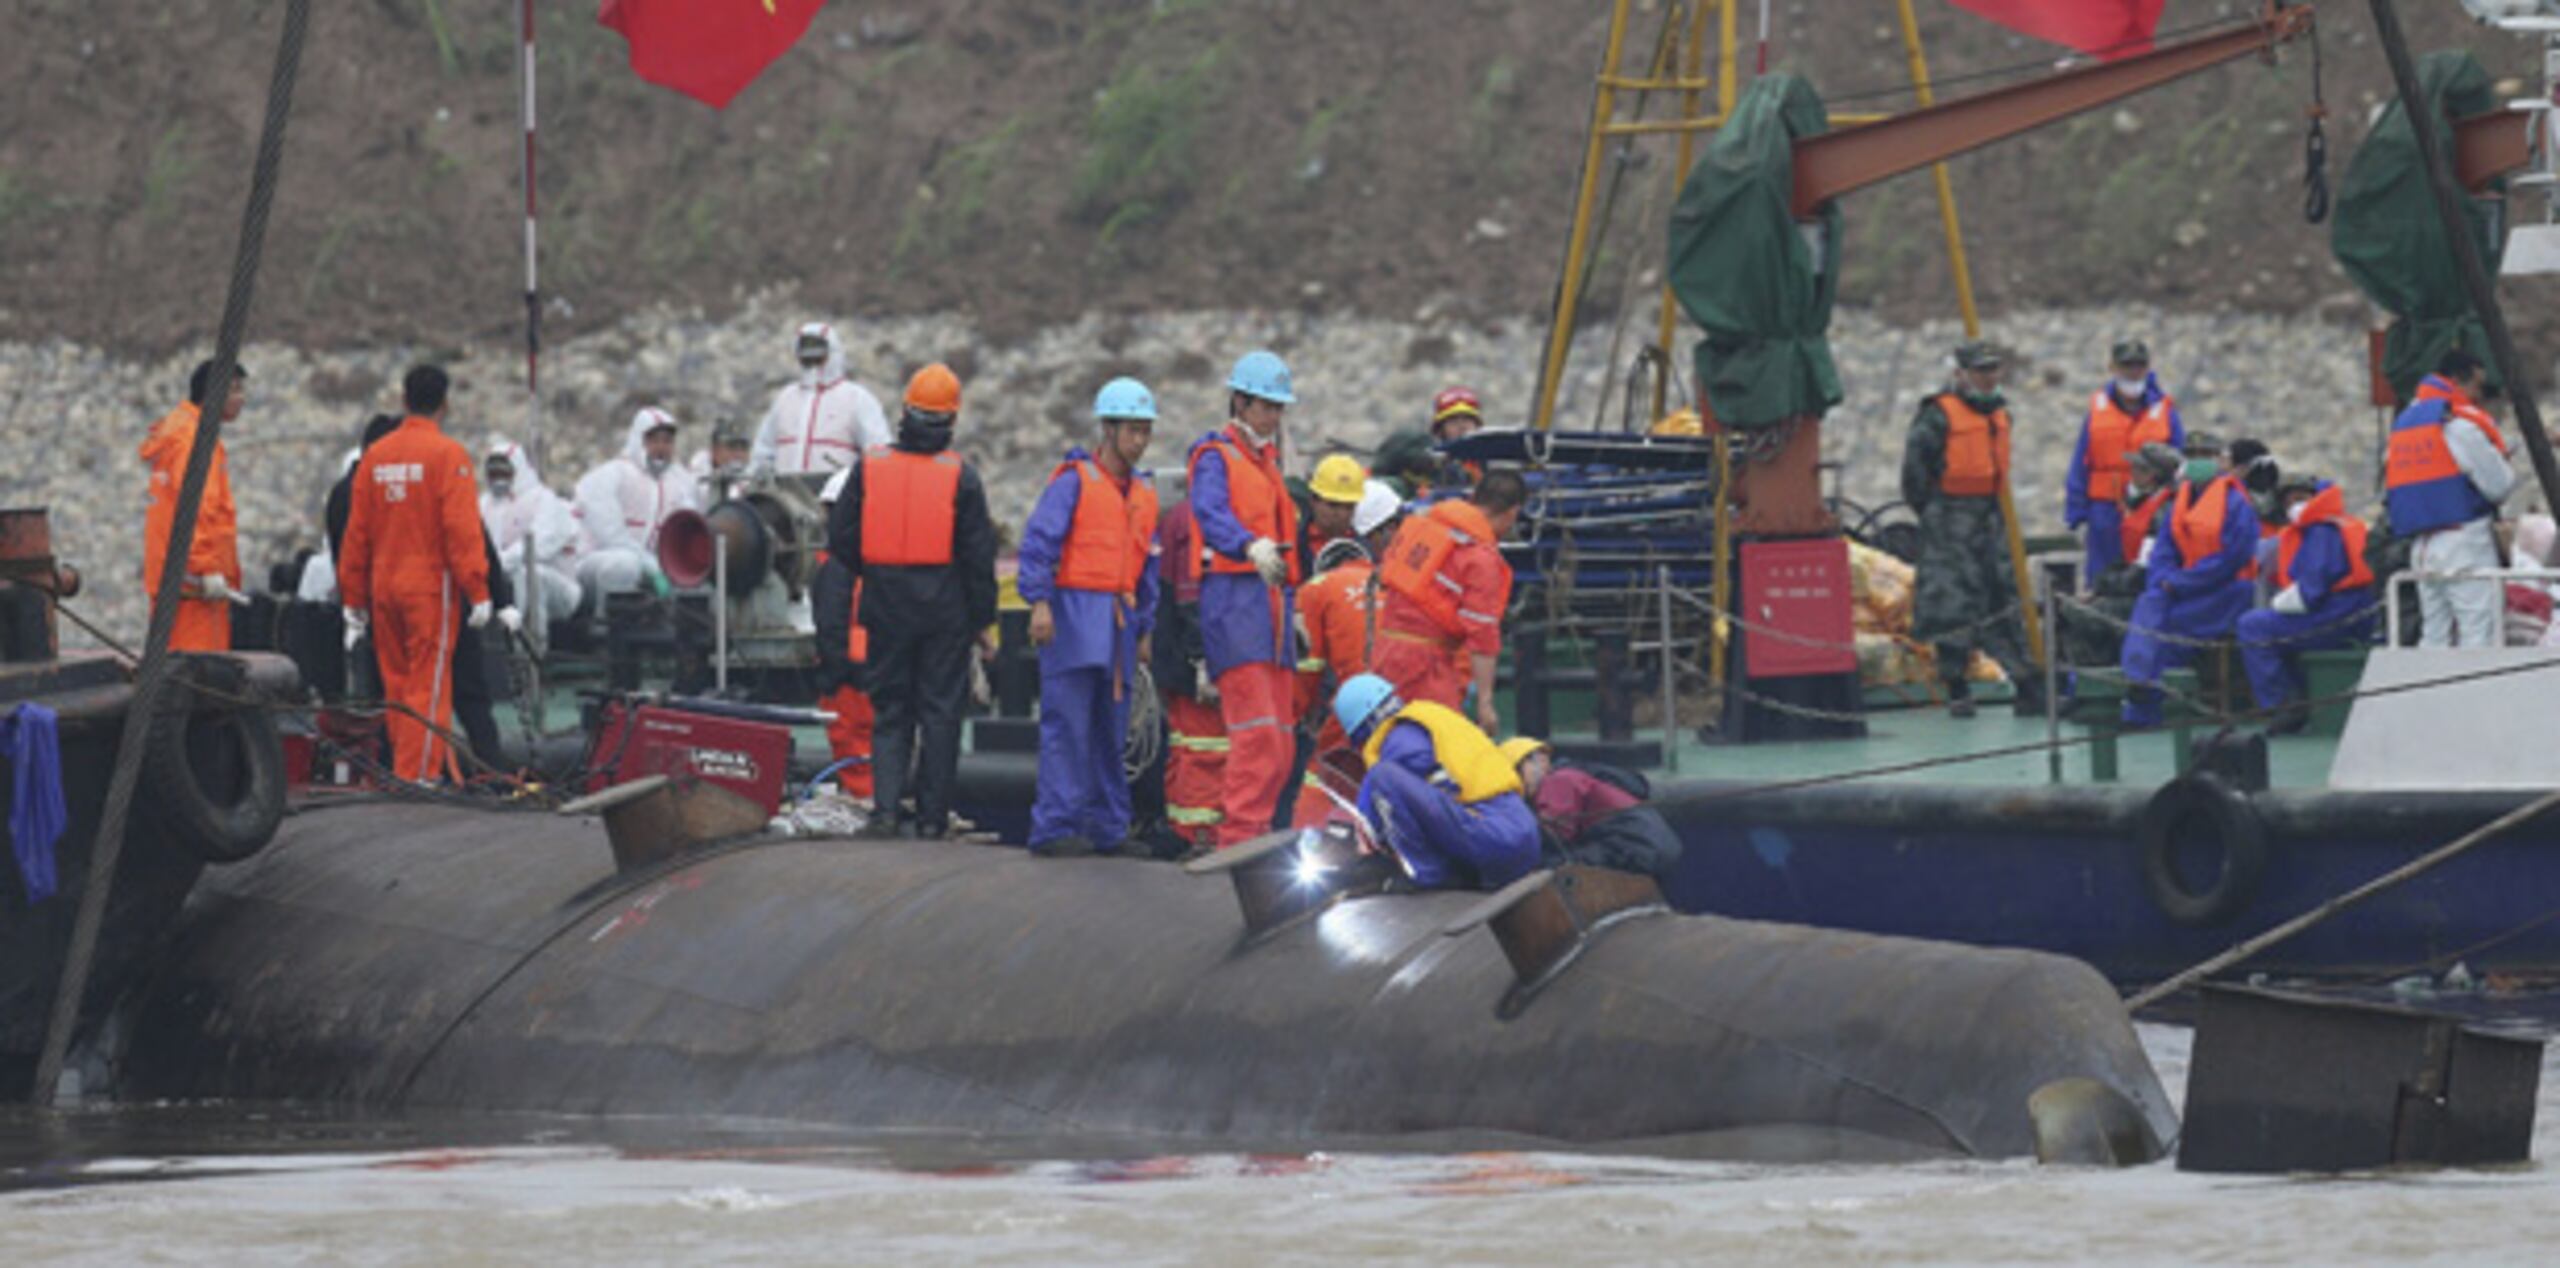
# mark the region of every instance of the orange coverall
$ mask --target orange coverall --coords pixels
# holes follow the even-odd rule
[[[197,405],[183,402],[154,424],[137,452],[148,468],[143,578],[146,597],[156,595],[165,563],[164,557],[189,454],[193,446],[200,415]],[[242,579],[237,559],[236,511],[228,478],[226,452],[217,441],[200,503],[196,524],[184,570],[189,579],[182,594],[193,595],[195,576],[218,574],[236,591]],[[220,598],[182,597],[169,645],[171,651],[222,652],[231,649],[230,604]]]
[[[453,704],[450,670],[454,638],[470,607],[489,601],[488,577],[471,455],[428,418],[412,416],[366,451],[354,477],[348,525],[337,565],[343,606],[370,611],[373,642],[387,700],[416,712],[394,711],[387,719],[397,776],[419,782],[451,777],[455,774],[453,750],[443,733],[451,728]]]

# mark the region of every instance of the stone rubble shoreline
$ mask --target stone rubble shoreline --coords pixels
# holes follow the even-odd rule
[[[892,411],[905,372],[932,359],[951,362],[965,381],[959,448],[982,468],[998,523],[1017,527],[1065,447],[1089,439],[1091,394],[1114,374],[1138,374],[1155,389],[1163,412],[1148,465],[1177,472],[1189,441],[1222,419],[1224,370],[1241,351],[1269,345],[1291,362],[1300,399],[1288,424],[1295,471],[1332,446],[1368,451],[1390,430],[1423,423],[1432,394],[1453,382],[1475,387],[1497,427],[1526,420],[1545,337],[1542,317],[1481,323],[1420,311],[1412,320],[1228,310],[1081,317],[1004,346],[986,346],[966,321],[942,317],[879,319],[807,312],[786,298],[765,297],[724,318],[657,310],[544,351],[544,476],[558,492],[619,447],[630,413],[644,402],[667,405],[686,425],[680,452],[701,448],[720,415],[751,429],[789,373],[793,331],[802,320],[832,319],[846,338],[851,369]],[[2383,419],[2367,401],[2363,331],[2330,319],[2114,308],[2015,313],[1990,323],[1985,333],[2011,350],[2019,500],[2030,532],[2060,530],[2062,484],[2079,421],[2113,341],[2143,337],[2190,427],[2267,439],[2284,464],[2344,480],[2356,505],[2372,503]],[[144,361],[62,342],[0,344],[0,506],[50,506],[57,551],[88,577],[80,614],[138,642],[143,475],[135,450],[149,424],[182,397],[185,375],[205,349]],[[491,433],[526,438],[521,346],[496,340],[455,350],[413,347],[319,350],[252,344],[249,407],[227,437],[245,573],[259,587],[269,567],[320,540],[319,508],[366,415],[394,407],[400,373],[412,362],[438,355],[456,371],[458,389],[448,428],[476,452]],[[1902,436],[1917,398],[1942,383],[1956,320],[1891,327],[1867,312],[1841,312],[1831,333],[1846,397],[1823,423],[1839,494],[1869,509],[1897,499]],[[1603,376],[1612,332],[1604,326],[1579,336],[1557,415],[1559,427],[1619,426],[1625,371]],[[1622,368],[1646,334],[1635,327],[1620,342]],[[1675,361],[1685,395],[1692,326]],[[66,626],[66,644],[90,641]]]

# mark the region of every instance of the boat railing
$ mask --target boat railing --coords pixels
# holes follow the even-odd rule
[[[2385,607],[2384,646],[2396,648],[2400,646],[2401,618],[2401,596],[2404,585],[2427,580],[2464,581],[2496,581],[2502,585],[2509,580],[2543,581],[2560,581],[2560,567],[2515,566],[2490,569],[2467,569],[2439,572],[2410,569],[2392,573],[2385,583]]]

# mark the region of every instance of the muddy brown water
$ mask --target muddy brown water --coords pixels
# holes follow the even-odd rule
[[[831,1132],[780,1125],[489,1117],[356,1121],[282,1109],[220,1106],[143,1107],[66,1119],[0,1118],[0,1264],[278,1263],[1306,1263],[1360,1260],[1447,1263],[1669,1262],[1796,1263],[2549,1263],[2560,1238],[2560,1185],[2549,1166],[2316,1177],[2200,1177],[2159,1165],[2119,1172],[1962,1161],[1892,1166],[1766,1166],[1555,1152],[1153,1153],[1108,1142],[1058,1142],[1039,1147]],[[2183,1093],[2190,1031],[2146,1024],[2142,1037],[2173,1093]],[[2560,1070],[2546,1064],[2536,1137],[2538,1160],[2560,1148]]]

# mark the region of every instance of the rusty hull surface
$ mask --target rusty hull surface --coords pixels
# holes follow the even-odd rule
[[[750,1118],[1023,1137],[1141,1137],[1203,1144],[1306,1145],[1427,1136],[1598,1144],[1683,1140],[1682,1151],[1753,1157],[2016,1156],[2033,1151],[2027,1097],[2051,1079],[2087,1075],[2128,1095],[2167,1140],[2174,1116],[2111,988],[2086,965],[2058,957],[1701,917],[1649,916],[1614,927],[1512,1021],[1495,1016],[1513,974],[1491,935],[1439,933],[1477,894],[1364,897],[1247,944],[1227,881],[1130,860],[1039,861],[1018,850],[949,844],[790,840],[714,849],[647,875],[617,878],[595,821],[377,802],[297,813],[260,857],[208,877],[159,971],[130,999],[121,1096],[268,1099],[399,1107]]]

